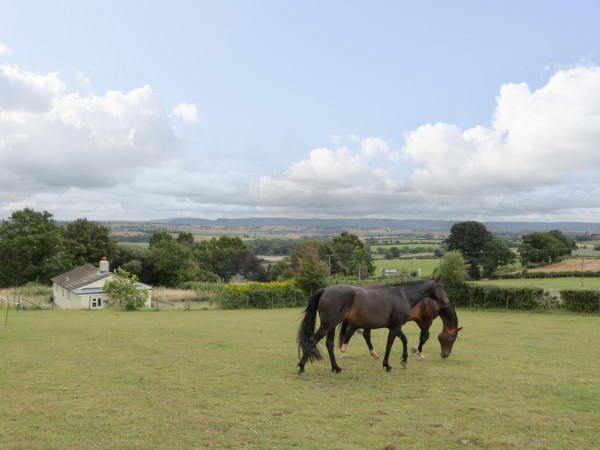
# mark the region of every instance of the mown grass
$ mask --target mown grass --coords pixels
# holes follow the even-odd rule
[[[544,288],[561,289],[575,289],[582,288],[582,278],[578,277],[559,277],[555,278],[549,277],[542,277],[538,278],[508,279],[481,280],[474,283],[485,285],[492,285],[506,287],[510,287],[514,286],[519,287],[535,286]],[[600,277],[583,277],[583,289],[600,289]]]
[[[401,369],[398,340],[390,362],[397,370],[386,374],[380,363],[371,359],[361,338],[355,338],[348,349],[349,358],[339,362],[347,370],[339,376],[331,372],[328,360],[309,364],[305,378],[296,375],[297,351],[295,340],[301,309],[276,310],[196,311],[171,310],[125,313],[112,310],[86,311],[25,311],[24,318],[10,310],[9,324],[0,330],[0,389],[0,448],[186,448],[210,446],[269,448],[383,448],[388,442],[399,448],[448,448],[465,446],[537,448],[591,448],[600,446],[600,404],[597,399],[600,386],[600,316],[562,313],[550,314],[457,310],[462,330],[450,359],[440,359],[436,336],[442,325],[438,318],[432,328],[432,338],[425,348],[426,362],[411,356],[407,370]],[[373,333],[375,347],[382,355],[387,332],[378,330]],[[405,327],[411,346],[417,342],[418,328],[411,322]]]
[[[376,270],[375,274],[379,276],[381,268],[394,269],[398,269],[406,271],[408,273],[415,271],[417,271],[420,267],[422,276],[428,276],[432,274],[435,268],[439,266],[441,259],[437,258],[425,259],[418,259],[394,259],[390,260],[384,259],[378,259],[374,260]]]

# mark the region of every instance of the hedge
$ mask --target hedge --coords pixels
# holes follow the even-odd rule
[[[596,290],[582,289],[562,289],[560,292],[564,307],[570,311],[587,312],[600,312],[600,291]]]
[[[249,282],[243,284],[229,283],[224,286],[223,291],[219,298],[220,307],[223,309],[238,309],[242,308],[261,309],[280,307],[290,307],[305,306],[307,303],[307,298],[301,290],[295,286],[294,281],[287,281],[283,282],[271,282],[267,283]]]
[[[540,309],[546,307],[546,299],[544,293],[544,289],[539,287],[513,287],[483,286],[470,283],[466,283],[453,286],[447,286],[446,292],[451,302],[456,306],[486,308],[502,308],[520,310]]]

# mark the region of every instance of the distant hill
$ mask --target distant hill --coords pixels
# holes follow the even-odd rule
[[[459,221],[427,220],[363,219],[300,219],[278,218],[255,218],[217,219],[213,220],[194,218],[172,218],[168,219],[148,221],[148,223],[170,225],[240,226],[251,227],[274,226],[306,227],[322,229],[367,228],[392,228],[404,230],[423,232],[449,232],[452,226]],[[600,223],[576,222],[482,222],[490,232],[505,233],[514,233],[525,234],[536,231],[543,232],[557,229],[567,233],[600,232]]]

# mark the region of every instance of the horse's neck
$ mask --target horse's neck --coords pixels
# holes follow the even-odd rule
[[[458,326],[456,313],[451,305],[447,305],[443,307],[439,306],[439,316],[441,317],[443,324],[443,331],[446,331],[452,329],[456,330]]]
[[[432,292],[433,288],[433,284],[429,282],[425,282],[417,285],[411,285],[412,292],[411,290],[411,295],[407,296],[407,300],[412,308],[419,302],[426,297]]]

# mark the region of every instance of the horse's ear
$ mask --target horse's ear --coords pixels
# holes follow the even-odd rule
[[[463,329],[463,327],[461,327],[456,330],[457,332]]]
[[[441,280],[441,274],[435,278],[435,281],[438,282]]]

